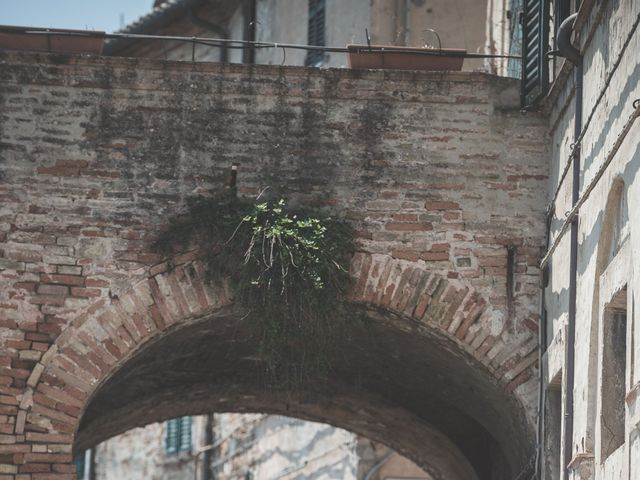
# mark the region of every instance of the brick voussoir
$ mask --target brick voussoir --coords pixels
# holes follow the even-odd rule
[[[191,316],[198,314],[201,310],[198,300],[196,296],[195,290],[190,278],[187,274],[183,266],[178,266],[175,270],[176,278],[179,285],[187,306],[187,310]]]
[[[180,316],[175,303],[172,298],[172,294],[166,279],[166,273],[152,277],[149,281],[149,286],[155,303],[161,310],[166,323],[169,325],[174,323],[180,320]]]
[[[180,319],[190,316],[191,312],[188,304],[186,300],[184,290],[183,292],[182,283],[178,279],[178,272],[182,272],[176,269],[167,275],[167,281],[173,298],[178,310],[179,318]]]
[[[185,272],[188,277],[200,310],[205,312],[211,306],[209,302],[202,286],[202,279],[197,275],[197,271],[195,265],[185,265]]]
[[[119,319],[119,321],[122,326],[136,344],[140,343],[141,339],[141,335],[130,316],[118,299],[117,299],[112,302],[113,312]]]
[[[152,296],[155,302],[155,306],[161,317],[163,321],[164,327],[171,325],[175,322],[174,315],[167,306],[165,302],[165,298],[160,289],[157,281],[155,277],[149,278],[149,285]]]
[[[149,316],[148,308],[132,290],[125,295],[121,297],[121,303],[129,315],[129,317],[133,322],[141,339],[145,338],[152,332],[156,330],[155,324]]]

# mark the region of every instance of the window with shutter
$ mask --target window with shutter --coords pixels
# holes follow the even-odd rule
[[[167,454],[174,454],[178,452],[178,444],[179,440],[178,435],[179,428],[178,419],[171,419],[166,422],[165,439],[165,450]]]
[[[187,452],[191,451],[192,433],[192,417],[188,416],[168,420],[166,423],[165,436],[165,450],[166,454],[171,455],[177,454],[180,452]]]
[[[522,25],[522,68],[521,99],[522,107],[527,108],[533,107],[540,98],[546,94],[549,85],[548,70],[548,60],[547,56],[549,36],[549,0],[524,0],[523,10],[521,19]]]
[[[192,417],[188,416],[180,418],[180,451],[191,451],[191,447],[192,437],[191,435],[192,431]]]
[[[309,0],[308,33],[308,45],[325,46],[325,0]],[[309,50],[305,60],[305,66],[318,66],[323,62],[324,56],[324,52],[319,50]]]

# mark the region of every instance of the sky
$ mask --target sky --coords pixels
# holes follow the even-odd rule
[[[121,15],[123,16],[125,25],[131,23],[141,16],[148,13],[152,10],[153,0],[0,0],[0,25],[12,25],[46,27],[53,28],[86,29],[104,31],[110,33],[118,30],[121,26]]]

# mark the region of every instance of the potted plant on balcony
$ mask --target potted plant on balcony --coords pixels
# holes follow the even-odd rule
[[[372,45],[367,31],[367,44],[348,44],[347,48],[350,67],[356,69],[390,69],[436,71],[458,71],[462,69],[464,58],[467,52],[465,49],[449,48],[443,48],[438,34],[433,29],[426,29],[438,38],[438,47],[425,44],[421,47]]]
[[[100,55],[102,51],[105,33],[97,31],[60,29],[16,26],[0,26],[0,49],[53,52],[60,53],[67,53]]]

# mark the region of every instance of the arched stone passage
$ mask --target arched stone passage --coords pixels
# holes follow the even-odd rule
[[[423,270],[420,265],[383,256],[359,254],[353,260],[354,287],[349,301],[338,314],[365,319],[368,328],[353,331],[338,348],[340,359],[333,380],[321,389],[310,389],[294,397],[261,389],[254,347],[240,329],[228,290],[205,283],[203,267],[188,254],[174,260],[171,271],[163,264],[154,269],[151,277],[137,284],[119,298],[98,302],[72,323],[45,354],[28,381],[29,387],[20,406],[27,441],[56,443],[83,448],[132,427],[178,415],[220,411],[258,411],[287,414],[327,422],[387,443],[439,478],[455,480],[472,478],[505,480],[517,474],[528,458],[531,437],[528,421],[517,399],[510,392],[510,383],[520,372],[493,366],[484,346],[491,333],[490,314],[483,299],[461,282]],[[522,368],[521,351],[510,349],[507,362]]]

